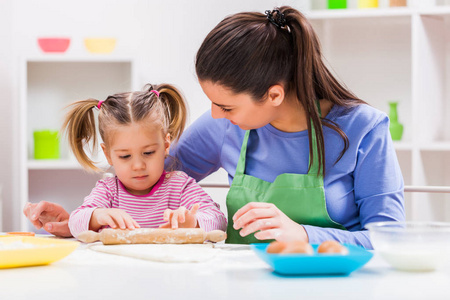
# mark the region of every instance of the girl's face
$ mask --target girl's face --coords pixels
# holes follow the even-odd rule
[[[149,193],[154,185],[157,183],[163,173],[165,156],[168,154],[170,143],[169,135],[164,136],[160,127],[156,125],[150,124],[143,125],[134,123],[130,125],[120,126],[113,132],[109,138],[110,143],[108,147],[104,144],[101,145],[109,164],[113,166],[117,176],[129,193],[136,195],[144,195]]]
[[[200,81],[200,84],[204,92],[211,101],[212,103],[211,109],[212,117],[216,119],[221,118],[227,118],[232,124],[237,125],[243,130],[247,130],[260,128],[272,122],[276,117],[276,106],[272,105],[269,100],[262,103],[255,102],[250,95],[245,93],[235,94],[224,86],[208,81]]]

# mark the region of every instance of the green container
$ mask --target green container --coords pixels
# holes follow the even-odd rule
[[[40,131],[33,131],[34,141],[34,159],[60,159],[59,144],[58,131],[44,130]]]
[[[403,131],[403,126],[398,120],[398,111],[397,107],[399,102],[395,102],[393,101],[388,103],[390,108],[389,113],[390,124],[389,128],[391,136],[393,141],[398,141],[402,139]]]
[[[328,9],[343,9],[347,8],[347,0],[328,0]]]

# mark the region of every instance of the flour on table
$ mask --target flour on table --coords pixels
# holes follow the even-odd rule
[[[212,244],[132,244],[110,245],[105,245],[101,244],[95,244],[89,247],[89,249],[100,252],[118,255],[147,260],[161,262],[202,262],[212,259],[216,254],[217,250],[212,247]]]
[[[33,244],[20,241],[15,241],[13,242],[8,243],[2,242],[0,242],[0,250],[12,250],[23,249],[36,248],[37,246]]]

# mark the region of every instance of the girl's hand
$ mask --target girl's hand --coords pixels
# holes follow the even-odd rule
[[[198,224],[197,225],[197,221],[196,214],[199,208],[199,204],[197,203],[192,206],[191,210],[187,210],[186,208],[182,206],[175,210],[166,209],[163,218],[167,223],[160,225],[160,228],[170,228],[174,229],[179,228],[196,228]]]
[[[243,237],[255,232],[255,237],[260,240],[273,239],[286,242],[290,241],[299,240],[308,241],[308,237],[306,231],[303,226],[293,221],[282,212],[273,204],[269,203],[252,202],[247,204],[237,211],[233,217],[233,227],[237,230],[241,228],[240,235]]]
[[[97,231],[103,226],[109,226],[114,229],[118,228],[123,229],[131,229],[140,228],[140,225],[127,213],[123,209],[105,208],[98,208],[93,211],[91,218],[89,229],[92,230]]]

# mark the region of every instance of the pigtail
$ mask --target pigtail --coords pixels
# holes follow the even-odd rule
[[[163,103],[167,111],[168,123],[168,132],[170,135],[172,141],[177,141],[180,137],[185,127],[187,119],[187,105],[185,100],[181,93],[178,89],[173,86],[169,84],[161,84],[155,89],[160,93],[159,97]]]
[[[93,108],[99,106],[100,101],[93,99],[84,100],[78,101],[68,106],[70,109],[65,118],[61,131],[67,135],[69,145],[78,162],[83,166],[83,168],[89,171],[100,171],[100,169],[94,165],[94,163],[87,155],[85,151],[85,145],[92,141],[93,149],[97,149],[97,143],[95,119]]]

